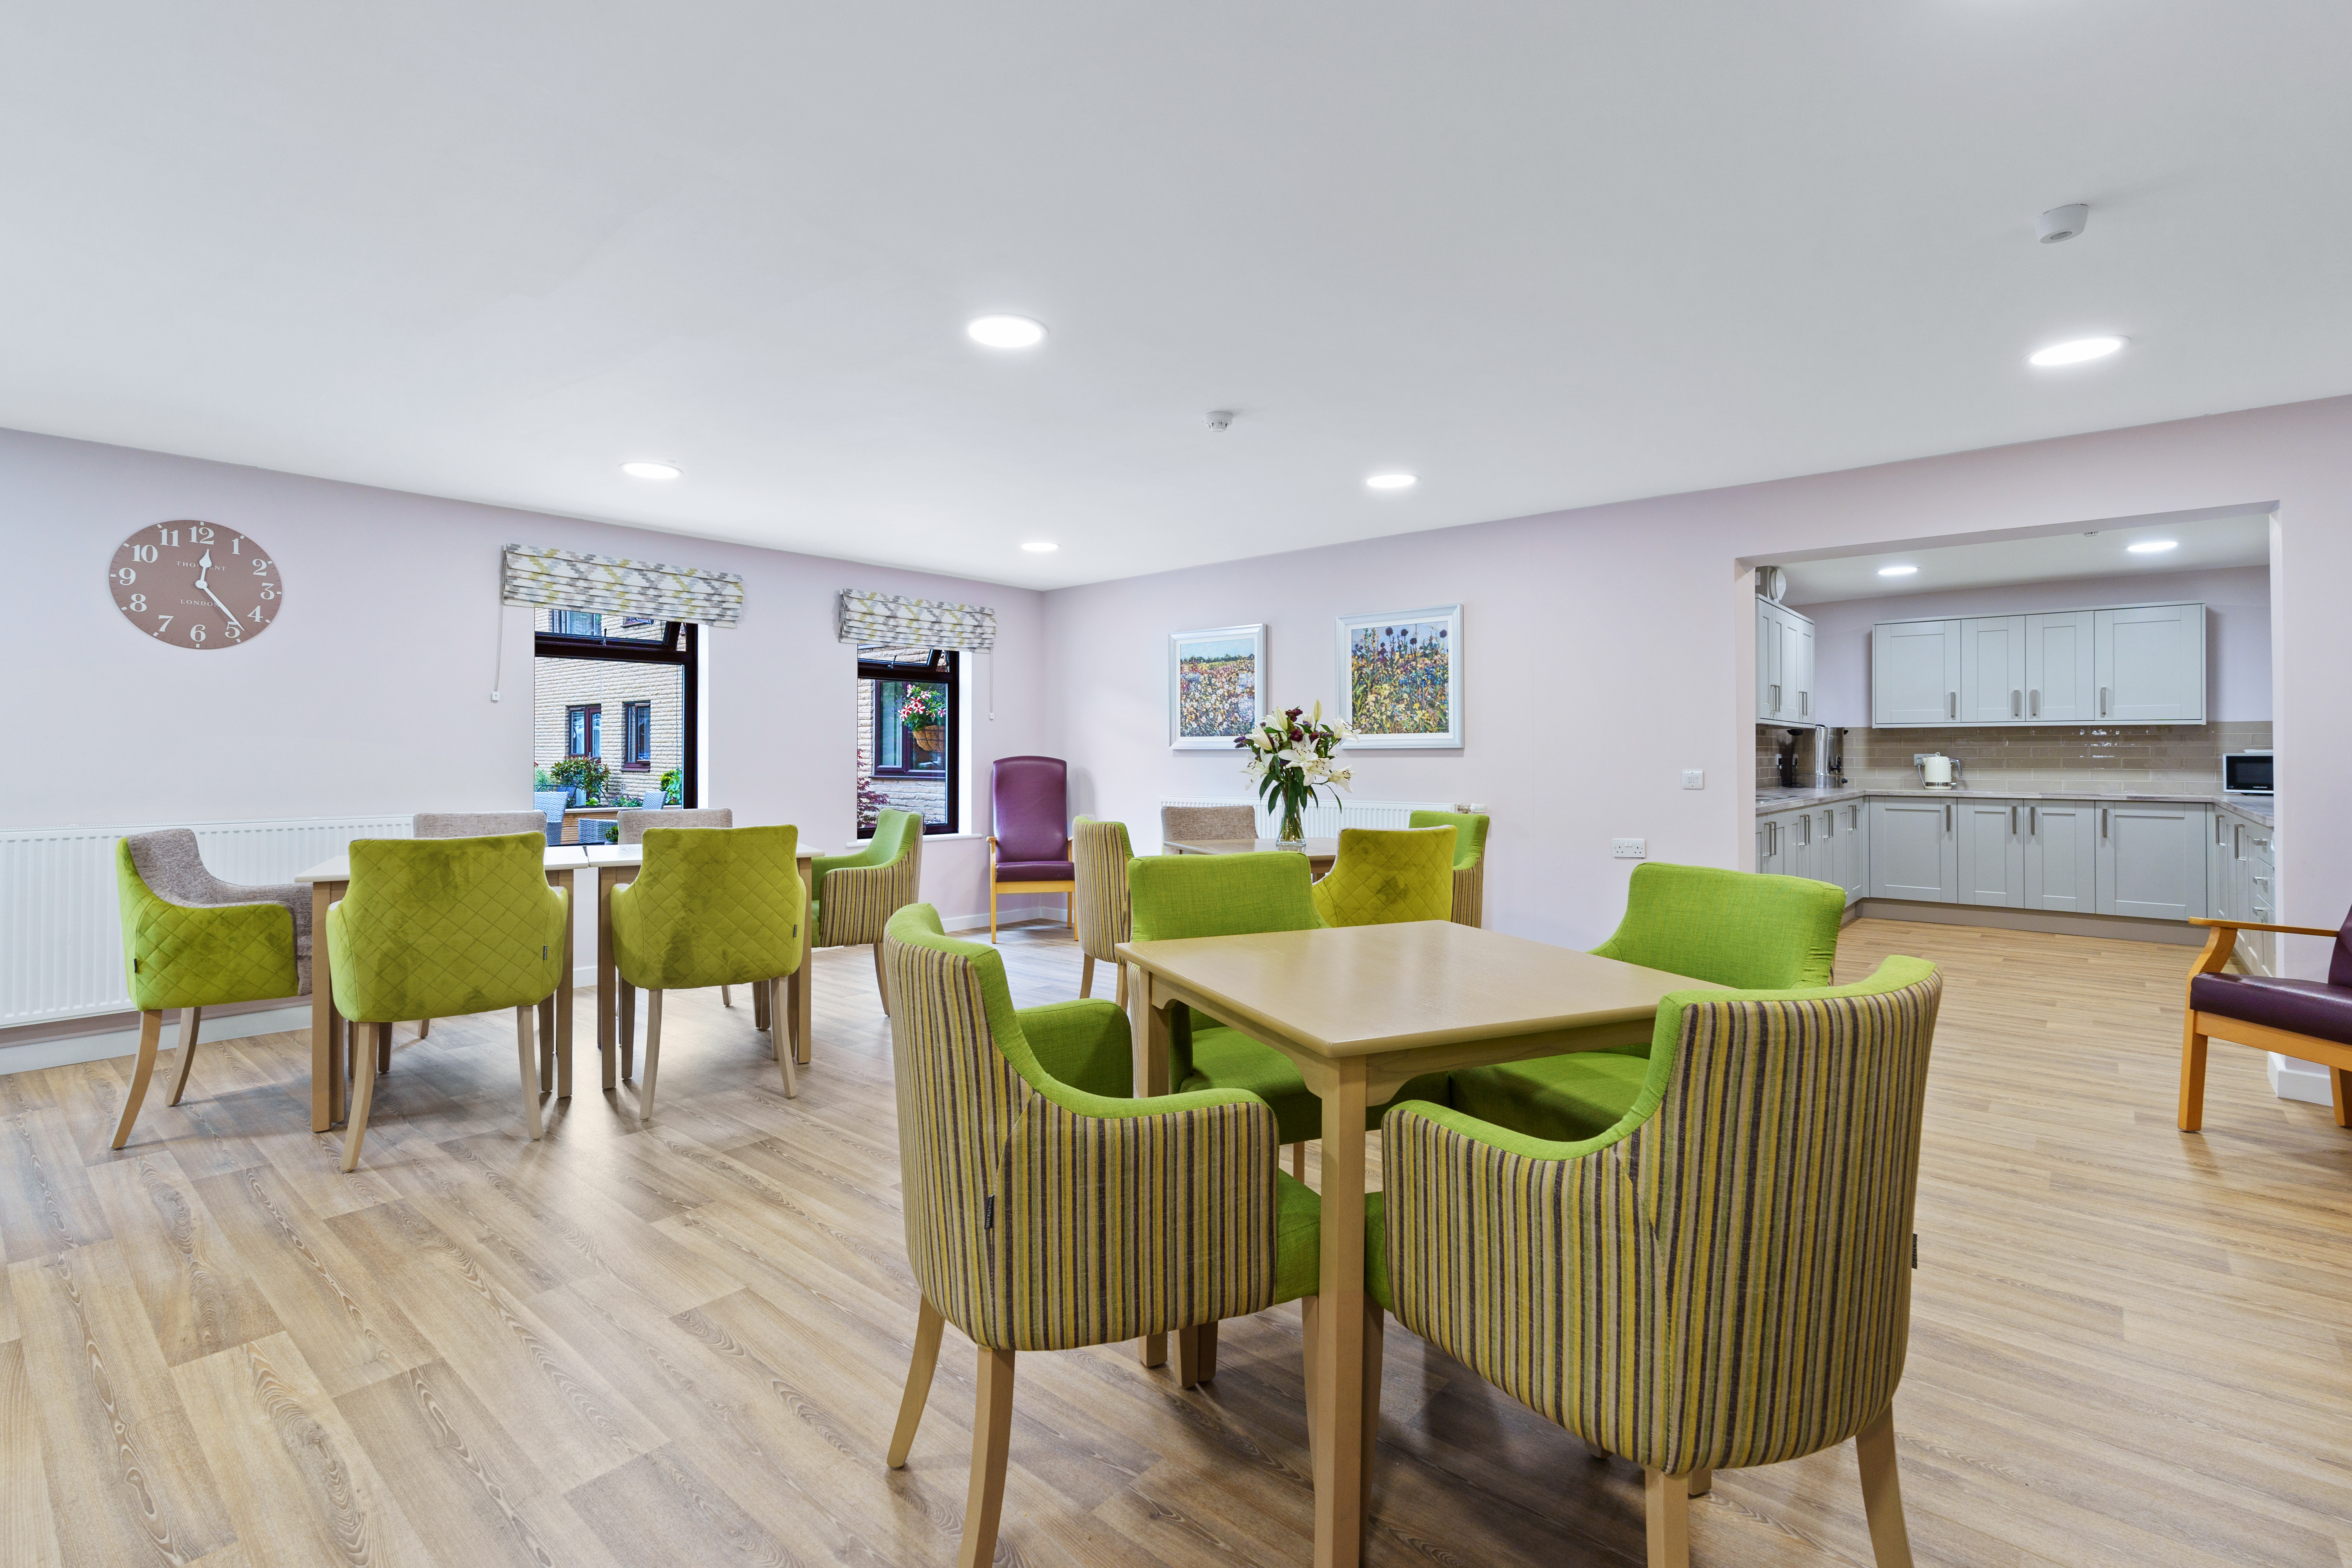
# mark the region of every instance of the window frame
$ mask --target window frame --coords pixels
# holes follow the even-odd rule
[[[665,635],[659,643],[641,638],[587,637],[537,631],[534,637],[534,658],[582,659],[679,666],[682,675],[681,805],[691,810],[699,804],[698,623],[672,621],[665,623]]]
[[[866,658],[861,652],[857,664],[857,680],[917,682],[944,686],[948,712],[948,743],[945,758],[945,821],[923,824],[926,836],[960,834],[961,799],[963,793],[963,715],[961,650],[933,647],[923,664]],[[886,771],[880,767],[881,714],[876,711],[876,763],[871,774],[877,778],[926,779],[934,775],[919,770],[893,769]],[[871,839],[873,828],[861,825],[855,830],[857,840]],[[873,699],[878,710],[880,698],[878,684]]]
[[[648,772],[651,768],[652,741],[652,702],[648,700],[627,700],[623,701],[623,731],[620,770],[629,772]],[[639,724],[643,727],[643,748],[639,747]]]
[[[601,756],[601,726],[602,702],[567,705],[565,725],[565,759]],[[578,749],[574,748],[575,734],[580,743]]]

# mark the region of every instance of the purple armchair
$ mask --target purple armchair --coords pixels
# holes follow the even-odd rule
[[[990,932],[992,943],[997,940],[999,891],[1075,894],[1076,885],[1066,800],[1066,763],[1040,755],[1001,758],[993,763],[992,791],[995,831],[990,837]]]
[[[2341,929],[2336,931],[2216,919],[2193,919],[2190,922],[2213,928],[2213,933],[2189,981],[2179,1113],[2179,1128],[2192,1132],[2200,1128],[2208,1037],[2315,1062],[2328,1068],[2336,1124],[2352,1128],[2352,913],[2348,913]],[[2327,981],[2292,980],[2223,973],[2240,930],[2336,938]]]

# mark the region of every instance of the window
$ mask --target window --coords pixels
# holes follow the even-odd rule
[[[537,611],[534,668],[536,789],[571,791],[577,806],[607,807],[647,802],[693,806],[699,799],[697,777],[698,628],[695,624],[558,608]],[[609,710],[615,719],[609,752],[602,717]]]
[[[565,755],[572,757],[600,756],[602,750],[601,720],[601,705],[577,705],[567,708]]]
[[[859,649],[857,698],[859,727],[856,808],[858,837],[871,837],[879,809],[895,808],[919,813],[928,834],[960,831],[961,763],[960,707],[960,654],[954,650],[862,645]]]
[[[631,770],[645,770],[650,768],[653,750],[652,702],[648,701],[630,701],[624,704],[624,754],[622,767]]]

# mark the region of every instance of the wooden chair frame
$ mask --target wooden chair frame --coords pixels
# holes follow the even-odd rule
[[[1057,880],[999,882],[996,873],[1000,857],[999,839],[992,834],[987,839],[989,865],[990,941],[992,944],[998,941],[998,900],[1000,889],[1009,892],[1061,893],[1066,895],[1066,923],[1075,931],[1075,895],[1077,887],[1075,879]],[[1061,858],[1067,858],[1072,855],[1073,841],[1066,838]],[[878,943],[877,949],[878,966],[880,948]],[[1091,963],[1089,959],[1088,973],[1090,977]]]
[[[2191,1000],[2186,1003],[2178,1123],[2182,1131],[2198,1131],[2201,1129],[2207,1047],[2210,1037],[2317,1063],[2328,1070],[2335,1122],[2340,1127],[2352,1127],[2352,1047],[2195,1008]],[[2198,975],[2221,973],[2233,954],[2238,931],[2250,931],[2336,939],[2338,931],[2193,916],[2189,923],[2212,928],[2212,934],[2186,982],[2191,992]]]

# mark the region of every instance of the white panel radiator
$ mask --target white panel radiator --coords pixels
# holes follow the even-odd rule
[[[1325,804],[1310,805],[1302,814],[1303,829],[1308,837],[1335,837],[1341,826],[1382,829],[1402,829],[1410,826],[1410,814],[1414,811],[1470,812],[1481,807],[1444,802],[1347,801],[1342,807]],[[1161,805],[1184,807],[1250,805],[1256,816],[1258,837],[1272,838],[1279,829],[1279,814],[1253,800],[1203,798],[1163,799]]]
[[[129,1007],[116,890],[116,842],[127,834],[155,831],[156,826],[0,830],[0,1027],[124,1011]],[[344,853],[354,837],[409,837],[413,820],[404,816],[250,821],[193,825],[206,868],[225,880],[246,885],[285,883],[307,867]]]

